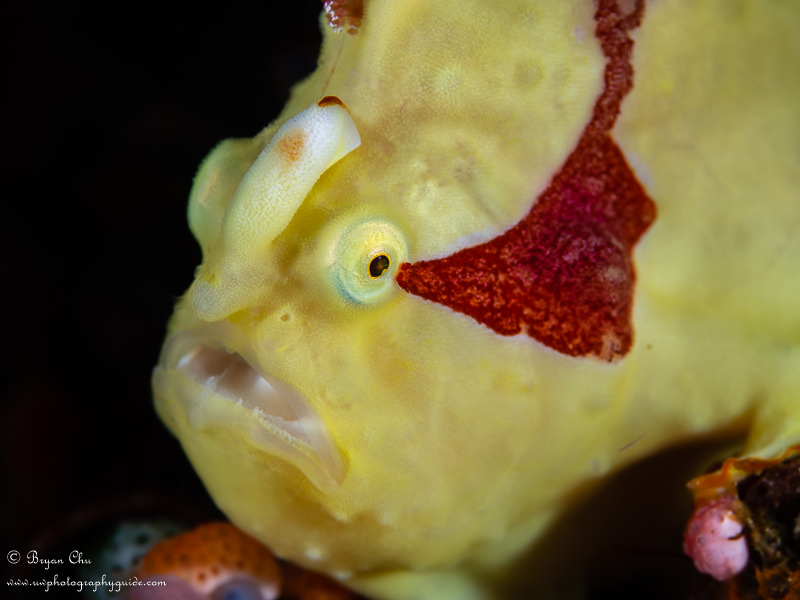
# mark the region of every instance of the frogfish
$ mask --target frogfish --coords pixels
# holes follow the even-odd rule
[[[576,535],[559,534],[573,509],[625,474],[665,453],[683,458],[649,470],[651,481],[675,480],[689,507],[673,537],[701,571],[723,582],[754,566],[763,594],[777,581],[798,583],[792,525],[773,508],[799,502],[800,421],[800,3],[756,0],[502,0],[328,0],[319,20],[325,36],[317,70],[294,88],[282,114],[252,139],[225,139],[199,167],[189,198],[188,224],[204,256],[191,285],[176,306],[153,380],[156,411],[181,445],[218,506],[236,526],[294,564],[327,574],[370,599],[470,599],[566,596],[579,586],[580,550],[595,524],[614,517],[615,502],[604,503]],[[643,504],[653,496],[641,483]]]

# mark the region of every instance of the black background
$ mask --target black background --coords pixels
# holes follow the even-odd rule
[[[288,3],[216,4],[214,9],[148,8],[139,4],[110,4],[99,10],[68,3],[40,6],[18,3],[3,10],[3,147],[1,316],[3,336],[0,423],[2,430],[2,550],[66,545],[101,521],[144,509],[190,511],[193,502],[206,509],[206,495],[179,447],[154,415],[149,381],[174,301],[188,286],[201,254],[186,225],[185,208],[193,176],[204,155],[223,137],[251,137],[278,115],[292,84],[315,69],[320,43],[318,0],[295,1]]]

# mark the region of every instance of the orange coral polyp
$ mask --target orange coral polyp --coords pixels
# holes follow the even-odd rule
[[[248,578],[256,581],[265,598],[276,598],[281,588],[281,575],[277,563],[267,548],[229,523],[207,523],[190,531],[163,541],[155,546],[143,557],[138,575],[143,578],[167,575],[177,576],[190,584],[201,594],[210,594],[217,587],[236,578]]]

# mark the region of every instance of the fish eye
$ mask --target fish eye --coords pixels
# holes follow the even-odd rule
[[[338,225],[332,228],[327,263],[332,282],[339,295],[349,302],[371,305],[381,301],[389,296],[397,287],[394,280],[398,266],[407,260],[407,241],[400,229],[390,222],[379,219],[367,219],[348,224],[343,227]]]
[[[369,273],[371,278],[376,279],[382,276],[391,266],[391,259],[385,254],[380,254],[373,257],[369,264]]]

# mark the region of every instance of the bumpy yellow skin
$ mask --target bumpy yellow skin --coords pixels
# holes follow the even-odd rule
[[[462,314],[403,292],[391,279],[400,263],[435,258],[496,237],[523,217],[578,141],[603,86],[604,57],[596,39],[593,1],[372,1],[357,36],[326,30],[319,69],[296,88],[282,115],[254,139],[224,142],[201,167],[190,203],[190,223],[205,255],[194,286],[177,305],[169,335],[194,335],[240,353],[257,371],[279,378],[304,396],[338,456],[325,464],[264,450],[255,439],[264,419],[185,375],[166,351],[154,378],[157,409],[185,450],[219,506],[238,526],[268,544],[277,554],[335,577],[377,599],[479,599],[493,597],[491,574],[543,536],[564,507],[564,499],[633,461],[679,443],[738,434],[743,454],[770,459],[800,440],[800,116],[800,2],[658,0],[648,4],[641,27],[633,31],[635,79],[612,134],[658,209],[658,218],[635,248],[634,347],[616,364],[561,355],[525,335],[505,338]],[[328,94],[341,97],[360,136],[325,166],[308,193],[290,182],[275,195],[282,223],[273,219],[263,227],[236,216],[258,200],[232,200],[243,176],[283,124]],[[375,248],[389,254],[393,265],[375,285],[361,272]],[[308,134],[310,118],[300,117],[299,128]],[[334,138],[346,126],[331,125]]]

